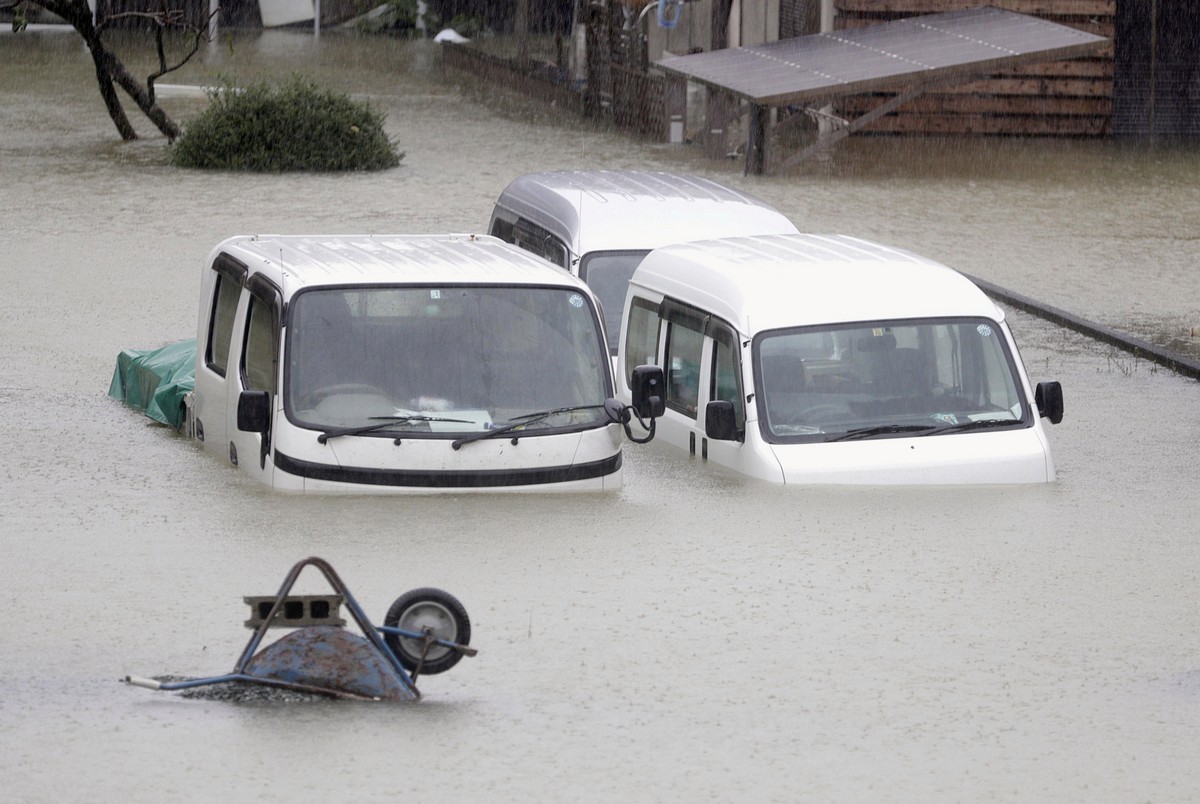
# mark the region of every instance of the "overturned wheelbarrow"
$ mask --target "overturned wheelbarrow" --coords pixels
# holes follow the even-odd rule
[[[464,607],[453,595],[435,588],[417,588],[398,597],[389,609],[382,626],[373,625],[332,567],[325,560],[313,556],[295,564],[275,596],[243,598],[251,606],[251,616],[244,624],[255,631],[230,674],[179,681],[161,681],[152,678],[125,676],[124,683],[156,690],[180,690],[227,682],[243,682],[352,699],[409,701],[418,699],[417,677],[448,671],[464,656],[475,656],[476,650],[469,647],[470,622]],[[310,565],[320,570],[333,588],[334,595],[288,595],[303,568]],[[292,632],[257,651],[267,631],[273,627],[294,628]],[[347,631],[339,610],[343,603],[361,631],[361,636]]]

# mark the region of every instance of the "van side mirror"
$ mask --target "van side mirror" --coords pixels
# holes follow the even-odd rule
[[[634,368],[631,378],[631,388],[632,406],[641,419],[653,419],[663,414],[665,410],[665,376],[661,367],[653,365],[643,365]]]
[[[242,391],[238,398],[237,415],[237,426],[240,431],[250,432],[265,433],[269,430],[270,418],[270,397],[267,391],[256,390]]]
[[[1048,419],[1052,425],[1060,423],[1063,417],[1064,409],[1063,395],[1060,382],[1056,381],[1039,382],[1035,389],[1035,402],[1040,416]]]
[[[738,440],[735,411],[733,403],[727,400],[713,400],[707,404],[705,412],[705,435],[712,440],[728,441]]]

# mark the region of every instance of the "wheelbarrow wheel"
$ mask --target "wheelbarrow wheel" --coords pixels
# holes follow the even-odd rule
[[[437,639],[466,646],[470,643],[470,621],[464,606],[452,595],[437,588],[418,588],[401,595],[390,607],[384,621],[386,626],[413,632],[423,632],[428,628]],[[395,654],[404,668],[410,672],[418,671],[422,676],[446,672],[461,660],[462,652],[435,644],[430,645],[422,660],[425,644],[424,640],[392,634],[385,634],[385,641]]]

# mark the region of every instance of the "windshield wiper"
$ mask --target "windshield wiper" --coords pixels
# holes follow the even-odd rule
[[[938,425],[908,425],[891,424],[874,426],[855,428],[833,437],[825,440],[829,442],[867,438],[877,435],[905,433],[917,433],[926,434],[930,431],[938,428]]]
[[[949,432],[962,432],[979,429],[1018,424],[1022,421],[1018,419],[981,419],[940,426],[925,435],[934,435]]]
[[[951,432],[961,432],[1020,423],[1018,419],[986,419],[962,422],[955,424],[929,425],[902,425],[896,424],[865,427],[852,429],[840,435],[825,440],[829,442],[867,438],[877,435],[911,433],[924,437]]]
[[[421,415],[422,414],[411,414],[409,415],[385,416],[378,416],[368,417],[372,419],[384,419],[373,424],[341,428],[332,428],[325,431],[317,437],[318,443],[325,444],[329,439],[349,435],[355,435],[382,429],[399,424],[414,422],[445,422],[472,423],[471,420]]]
[[[583,410],[607,408],[603,402],[599,404],[583,405],[557,408],[514,417],[504,426],[462,437],[453,441],[451,445],[453,449],[458,450],[465,444],[498,436],[558,414]]]

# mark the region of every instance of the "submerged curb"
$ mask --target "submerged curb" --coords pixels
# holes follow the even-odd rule
[[[1100,341],[1117,347],[1168,368],[1180,374],[1200,380],[1200,362],[1154,344],[1080,317],[1063,310],[975,277],[963,274],[988,295],[998,300]]]

